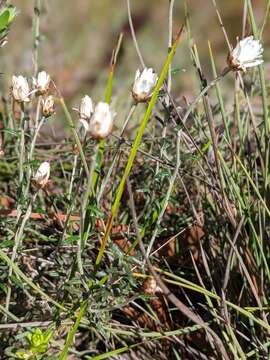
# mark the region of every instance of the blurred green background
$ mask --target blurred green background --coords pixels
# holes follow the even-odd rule
[[[41,19],[40,68],[48,71],[52,76],[65,97],[74,105],[85,92],[97,100],[104,97],[107,72],[112,50],[116,43],[119,33],[123,31],[124,37],[122,51],[118,64],[114,88],[114,96],[120,101],[126,102],[126,95],[132,82],[136,69],[140,66],[131,38],[128,22],[126,0],[41,0]],[[188,11],[193,41],[197,44],[203,69],[206,75],[212,77],[208,53],[208,40],[211,41],[219,72],[224,68],[227,54],[227,47],[211,0],[175,0],[174,17],[174,34],[185,21],[185,7]],[[167,52],[169,0],[131,0],[132,14],[139,44],[146,64],[160,71]],[[34,0],[15,0],[11,2],[17,7],[20,13],[13,25],[9,37],[9,43],[1,50],[1,70],[4,74],[2,81],[5,90],[9,84],[11,75],[21,73],[31,77],[33,72],[32,49],[32,19],[34,11]],[[194,78],[190,71],[192,66],[186,40],[179,47],[172,66],[180,69],[174,77],[173,88],[176,96],[181,95],[190,96],[194,90]],[[235,44],[236,36],[241,36],[242,31],[243,1],[227,0],[217,0],[217,5],[221,14],[231,42]],[[255,0],[253,4],[258,25],[262,23],[267,1],[263,0]],[[266,48],[268,39],[267,35],[270,31],[269,26],[265,29],[263,42]],[[246,29],[248,35],[250,30]]]

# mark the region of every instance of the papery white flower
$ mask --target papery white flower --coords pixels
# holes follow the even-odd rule
[[[135,78],[132,88],[132,95],[135,101],[138,102],[144,102],[151,97],[152,94],[158,80],[158,76],[157,75],[153,70],[152,68],[145,68],[141,73],[139,69],[136,71]]]
[[[79,116],[80,116],[79,120],[82,126],[84,127],[86,133],[87,132],[89,131],[89,121],[94,111],[92,99],[87,95],[85,95],[82,99],[80,105],[79,112]]]
[[[37,78],[33,78],[33,84],[36,89],[38,94],[42,94],[46,93],[49,87],[51,79],[50,80],[50,75],[45,72],[47,71],[42,71],[38,73]]]
[[[54,102],[54,98],[51,94],[44,99],[42,99],[42,110],[43,116],[48,117],[52,115],[55,111]]]
[[[109,104],[102,102],[100,102],[96,105],[94,113],[90,120],[89,127],[89,131],[90,133],[93,137],[98,139],[107,137],[111,132],[113,125],[113,119],[115,115],[110,109],[110,108]]]
[[[34,177],[33,176],[33,180],[39,187],[43,188],[47,183],[50,175],[50,163],[48,162],[43,162],[39,167]]]
[[[29,97],[30,91],[27,79],[24,77],[20,75],[21,76],[15,76],[15,74],[12,78],[12,94],[15,100],[19,102],[28,102],[30,101]]]
[[[245,72],[247,68],[256,66],[263,63],[262,53],[263,55],[263,48],[259,40],[254,40],[253,36],[249,36],[239,41],[235,48],[228,54],[227,63],[230,68],[235,71],[241,70]]]
[[[87,95],[86,95],[82,98],[79,111],[81,120],[82,119],[89,120],[94,111],[93,107],[93,103],[91,98]]]

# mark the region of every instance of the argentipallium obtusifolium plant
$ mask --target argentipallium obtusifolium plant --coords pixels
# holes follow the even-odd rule
[[[111,109],[109,104],[104,102],[99,102],[95,107],[92,100],[87,94],[81,100],[80,106],[78,111],[79,113],[79,121],[83,127],[87,135],[88,132],[90,136],[95,139],[104,139],[110,135],[113,127],[113,121],[116,113]]]
[[[89,136],[95,139],[103,139],[110,136],[112,130],[114,114],[113,113],[110,106],[107,103],[99,102],[95,107],[90,97],[87,94],[82,100],[79,109],[79,121],[83,126],[86,132]],[[43,71],[38,74],[35,80],[33,85],[33,89],[31,89],[26,79],[18,77],[14,80],[13,94],[15,101],[19,102],[23,106],[24,104],[27,109],[29,103],[33,100],[33,96],[38,95],[41,100],[41,115],[47,117],[51,115],[54,111],[54,101],[53,96],[49,94],[50,81],[50,77],[47,73]],[[228,65],[232,71],[241,71],[245,72],[249,68],[251,68],[261,64],[263,61],[262,57],[263,53],[262,47],[259,41],[255,40],[251,37],[241,40],[237,45],[230,53],[228,59]],[[154,88],[158,80],[157,76],[152,69],[146,69],[141,72],[137,70],[134,83],[132,87],[132,95],[136,103],[142,103],[146,102],[150,100],[153,93]],[[198,292],[204,295],[212,297],[215,299],[214,306],[216,301],[224,305],[232,306],[233,305],[235,309],[241,313],[241,308],[233,303],[228,302],[231,300],[227,300],[229,291],[226,294],[226,298],[222,299],[216,295],[215,291],[211,292],[207,290],[202,287],[201,288],[194,284],[185,282],[181,283],[181,281],[177,280],[177,273],[173,274],[166,275],[167,276],[174,275],[175,277],[173,279],[178,286],[180,284],[181,288],[185,287],[185,284],[191,291]],[[40,165],[35,174],[31,179],[34,183],[35,182],[39,189],[45,189],[46,185],[49,181],[50,169],[50,165],[47,160]],[[253,323],[254,318],[256,325],[263,325],[263,327],[269,331],[269,327],[267,327],[267,321],[261,320],[260,316],[252,315],[253,310],[242,308],[241,321],[246,316],[248,320]],[[149,295],[154,295],[161,294],[160,290],[155,279],[149,279],[152,280],[148,282],[144,282],[144,292]],[[94,291],[91,295],[91,305],[93,304],[95,307],[95,295],[97,292],[99,296],[100,294],[99,292],[101,287],[106,287],[106,291],[110,289],[110,284],[108,281],[108,286],[104,286],[104,282],[98,281],[98,275],[96,279],[95,274],[91,279],[96,286]],[[101,271],[107,276],[111,276],[110,269],[110,260],[113,259],[118,261],[121,257],[120,255],[118,259],[118,255],[114,257],[114,253],[112,247],[108,252],[108,259]],[[116,280],[114,283],[114,289],[118,290],[118,287],[122,280],[117,277],[112,277],[112,281]],[[78,187],[80,192],[81,187],[83,192],[85,192],[85,181],[82,175],[82,181]],[[79,166],[77,161],[74,166],[74,171],[72,175],[75,179]],[[213,168],[215,164],[215,159],[210,153],[210,162],[208,156],[208,161]],[[136,154],[133,157],[132,161],[129,161],[129,169],[125,173],[126,178],[128,177],[132,164]],[[172,161],[169,165],[169,170],[165,176],[167,179],[170,175],[170,169],[176,166]],[[143,176],[137,180],[144,182],[143,186],[147,189],[147,182]],[[74,304],[73,300],[75,297],[75,290],[71,297],[72,301],[66,305],[68,307]],[[213,189],[213,191],[218,191],[215,183],[210,185],[210,189]],[[92,157],[88,156],[89,164],[89,169],[92,165],[91,162],[94,162]],[[81,301],[81,289],[79,289],[78,303]],[[89,314],[83,318],[83,316],[80,317],[87,323]],[[258,306],[255,310],[262,313],[262,307]],[[166,162],[162,163],[163,159],[161,156],[157,161],[161,160],[161,164],[166,166]],[[235,243],[235,248],[241,245],[241,241]],[[80,331],[78,326],[73,333],[74,338],[75,337],[76,331]],[[105,308],[104,304],[99,304],[102,313],[103,308]],[[170,152],[171,157],[168,161],[172,159],[174,161],[173,152]],[[82,258],[82,268],[85,268],[84,258]],[[177,178],[181,176],[181,168],[177,174]],[[98,266],[102,257],[102,256],[96,261]],[[82,273],[87,280],[87,272]],[[164,194],[163,189],[161,189],[161,196],[165,195]],[[210,151],[214,145],[209,145],[209,149]],[[87,309],[87,299],[85,302],[85,309]],[[202,245],[201,250],[203,253],[203,246],[204,244],[202,240]],[[94,243],[94,246],[99,246],[98,242]],[[225,257],[223,252],[219,258]],[[136,266],[138,265],[138,261],[140,261],[138,255]],[[137,148],[140,152],[139,143],[137,140],[138,147]],[[56,161],[62,161],[59,156]],[[73,188],[71,185],[71,195],[73,192]],[[173,186],[172,197],[173,199],[173,191],[176,191]],[[72,292],[76,285],[72,285]],[[20,237],[20,233],[17,237],[19,242]],[[235,263],[237,262],[237,258],[232,261]],[[86,290],[89,285],[90,281],[86,285]],[[173,139],[168,137],[168,141],[171,141]],[[219,251],[218,247],[214,250],[217,252]],[[132,233],[127,234],[132,238]],[[128,258],[131,262],[133,261],[131,257]],[[111,297],[112,302],[116,300],[112,297]],[[162,335],[167,336],[167,333],[162,333]],[[158,170],[155,174],[158,178]],[[130,176],[131,177],[135,175],[132,172]],[[263,246],[263,242],[261,242],[259,246]],[[214,326],[218,326],[218,322],[216,322]],[[72,341],[70,341],[70,347],[72,347]],[[102,295],[98,298],[103,300]],[[118,179],[121,178],[121,174],[119,174]],[[104,211],[105,217],[108,213]],[[138,276],[145,275],[140,273],[139,273]],[[83,172],[80,167],[80,174]],[[195,133],[197,129],[192,129]],[[155,141],[159,141],[154,137],[153,137]],[[141,163],[141,167],[143,170],[143,164]],[[211,197],[211,193],[206,195]],[[204,305],[206,310],[208,305]],[[78,316],[76,322],[79,323]],[[240,358],[245,358],[245,353],[244,355]],[[114,154],[118,155],[117,150]],[[143,136],[143,130],[140,135]],[[244,214],[245,218],[247,215],[245,212]],[[240,226],[239,226],[238,230],[241,231]],[[221,329],[224,331],[225,326]],[[174,151],[174,147],[170,148]],[[125,205],[123,200],[123,202],[123,208]],[[143,221],[143,219],[139,219],[139,221]],[[133,273],[129,276],[133,277]],[[91,292],[87,291],[87,295]],[[211,321],[209,321],[210,327],[211,325]],[[208,179],[207,178],[205,182],[206,184]],[[123,217],[118,217],[122,220]],[[254,256],[251,253],[250,257]],[[243,217],[243,224],[245,219]],[[249,229],[248,229],[251,233],[253,232]],[[228,261],[228,265],[230,265],[229,260]],[[243,286],[243,293],[245,290]],[[177,186],[175,183],[175,189]],[[88,239],[87,235],[85,239]],[[207,259],[203,260],[207,262]],[[232,332],[234,329],[232,326]],[[169,333],[168,336],[172,336]],[[187,273],[184,275],[188,276]],[[150,156],[153,154],[151,152]],[[229,232],[229,237],[231,234]],[[87,247],[87,252],[89,249]],[[260,270],[260,265],[258,267]],[[92,321],[91,325],[94,323]],[[93,203],[90,203],[91,206]],[[231,248],[234,250],[234,247]],[[83,311],[80,313],[83,314]],[[213,160],[211,163],[211,159]],[[231,178],[233,179],[233,175]],[[253,209],[249,209],[250,211]],[[91,251],[91,249],[87,254]],[[92,258],[91,262],[93,262]],[[91,263],[89,267],[90,269]],[[199,270],[201,271],[201,267]],[[93,270],[89,270],[89,272]],[[201,329],[201,325],[199,328]],[[38,336],[41,334],[37,334]],[[116,265],[115,268],[117,269]],[[72,198],[71,201],[72,204]],[[132,229],[132,223],[131,226]]]

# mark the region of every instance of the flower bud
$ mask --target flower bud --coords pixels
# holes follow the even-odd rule
[[[153,70],[152,68],[147,69],[146,67],[141,74],[139,69],[136,71],[135,78],[132,88],[132,95],[135,101],[138,102],[144,102],[148,100],[151,96],[158,80],[158,76],[157,75]]]
[[[228,54],[227,62],[229,67],[236,72],[240,70],[245,72],[247,68],[256,66],[262,64],[263,62],[262,56],[263,52],[263,48],[259,40],[254,40],[253,36],[249,36],[239,41],[235,48]]]
[[[46,71],[41,71],[40,73],[39,71],[37,78],[33,78],[33,84],[36,90],[37,90],[37,94],[42,95],[40,94],[45,94],[49,88],[50,83],[51,79],[50,80],[50,75],[45,72]]]
[[[47,184],[50,174],[50,163],[48,162],[43,162],[39,167],[34,177],[33,176],[33,180],[37,186],[38,185],[41,189],[42,188]]]
[[[80,118],[85,120],[89,120],[91,116],[92,115],[94,110],[93,109],[93,103],[91,98],[87,95],[86,95],[82,98],[79,111],[80,115]]]
[[[12,94],[15,100],[19,102],[28,102],[30,101],[29,97],[30,91],[27,79],[24,77],[20,75],[21,76],[13,76],[12,79]]]
[[[113,125],[113,121],[114,115],[110,109],[109,104],[102,102],[100,102],[96,105],[94,113],[90,120],[89,127],[89,131],[90,133],[93,137],[98,139],[107,137],[111,132]]]
[[[86,132],[90,131],[89,130],[89,121],[93,113],[94,112],[92,99],[87,95],[86,95],[82,98],[79,110],[80,119],[79,120],[85,131]]]
[[[42,110],[43,116],[48,117],[52,115],[55,111],[54,102],[54,100],[53,96],[50,95],[44,99],[42,99]]]

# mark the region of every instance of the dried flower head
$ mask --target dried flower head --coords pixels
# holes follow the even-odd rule
[[[89,131],[90,133],[93,137],[98,139],[107,137],[111,132],[113,125],[113,119],[115,114],[110,110],[110,108],[109,104],[102,102],[100,102],[96,105],[94,113],[90,120],[89,127]]]
[[[34,183],[40,187],[41,188],[42,188],[47,184],[50,174],[50,163],[48,162],[43,162],[39,167],[34,177],[33,178]]]
[[[247,68],[257,66],[263,63],[263,59],[262,56],[263,52],[263,48],[259,40],[254,40],[253,36],[249,36],[239,41],[235,48],[228,54],[227,62],[229,67],[234,71],[238,71],[240,70],[245,72]]]
[[[132,95],[135,101],[138,102],[144,102],[148,100],[151,96],[158,80],[158,76],[157,75],[153,70],[152,68],[147,69],[146,67],[141,73],[139,69],[136,71],[135,78],[132,88]]]
[[[51,78],[50,80],[50,75],[45,72],[46,71],[42,71],[38,73],[37,78],[33,78],[33,84],[36,90],[38,95],[44,94],[48,91],[50,84]]]
[[[54,99],[52,95],[48,95],[45,99],[42,99],[42,110],[43,116],[48,117],[52,115],[55,112]]]
[[[151,295],[155,295],[157,293],[162,293],[162,289],[158,286],[156,281],[155,278],[151,277],[149,277],[144,281],[143,285],[143,289],[145,294]]]
[[[30,91],[27,79],[24,77],[20,75],[21,76],[13,76],[12,79],[12,94],[15,100],[19,102],[28,102],[30,101],[29,94],[30,96]]]

